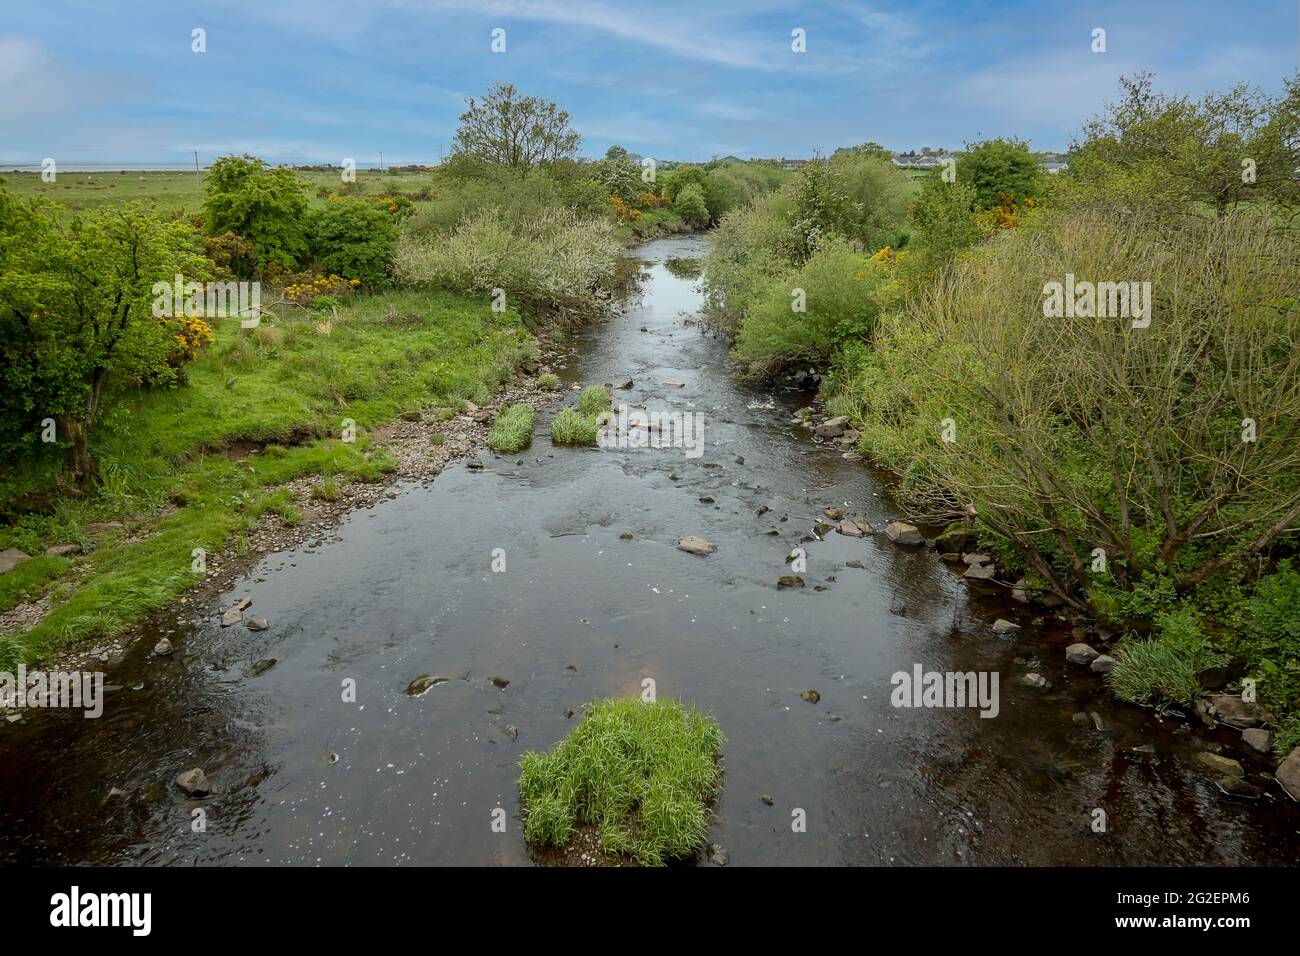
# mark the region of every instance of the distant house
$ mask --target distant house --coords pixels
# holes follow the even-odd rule
[[[893,164],[899,167],[907,169],[928,169],[940,166],[950,157],[933,155],[928,156],[915,153],[905,153],[894,156],[892,160]]]
[[[1062,170],[1068,168],[1067,158],[1064,154],[1048,153],[1040,154],[1040,165],[1043,170],[1050,174],[1057,174]]]

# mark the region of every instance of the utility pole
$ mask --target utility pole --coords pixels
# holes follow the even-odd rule
[[[380,171],[382,172],[384,171],[383,156],[382,149],[379,153],[379,159]]]
[[[193,150],[194,155],[196,174],[200,174],[200,170],[198,157],[197,150]]]

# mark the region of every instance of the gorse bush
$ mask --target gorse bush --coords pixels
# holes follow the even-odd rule
[[[568,209],[552,208],[521,224],[513,225],[495,209],[475,214],[444,238],[404,235],[398,240],[392,270],[397,281],[414,286],[437,286],[464,293],[489,296],[498,288],[504,290],[508,304],[592,309],[608,299],[622,251],[613,234],[613,223],[608,219],[587,219]]]
[[[582,720],[566,738],[547,753],[527,752],[520,761],[519,788],[525,811],[524,832],[529,843],[564,847],[579,826],[599,827],[601,846],[606,852],[631,854],[640,864],[657,866],[693,855],[704,845],[709,826],[709,806],[718,791],[721,774],[719,760],[724,738],[715,720],[673,701],[643,702],[637,699],[602,700],[588,706]]]

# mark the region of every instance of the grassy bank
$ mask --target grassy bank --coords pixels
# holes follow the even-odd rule
[[[378,480],[395,467],[390,455],[372,449],[368,431],[403,415],[445,416],[468,400],[483,403],[536,348],[516,312],[494,312],[485,301],[443,292],[394,292],[350,299],[334,315],[297,309],[242,335],[234,319],[217,324],[214,341],[187,369],[188,383],[177,388],[140,392],[114,410],[97,431],[93,446],[103,474],[99,494],[81,498],[49,493],[58,458],[29,461],[0,475],[0,497],[36,507],[0,531],[0,550],[13,547],[38,556],[0,577],[0,611],[48,590],[58,606],[17,640],[30,660],[70,643],[121,633],[150,611],[168,604],[202,576],[192,570],[194,548],[214,555],[230,547],[239,552],[241,538],[268,510],[288,525],[302,520],[276,486],[296,477]],[[89,547],[84,557],[44,557],[44,548],[64,543]],[[88,535],[94,523],[125,521],[128,526]],[[342,441],[345,418],[356,422],[356,441]],[[248,450],[265,450],[247,461]]]

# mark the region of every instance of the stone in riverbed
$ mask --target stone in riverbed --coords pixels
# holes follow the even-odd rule
[[[177,786],[189,796],[201,798],[208,796],[211,792],[211,788],[203,770],[197,767],[178,774],[174,781]]]
[[[263,631],[269,629],[269,620],[259,617],[252,617],[246,623],[247,629],[251,631]]]
[[[895,521],[888,524],[885,529],[886,534],[893,543],[900,545],[919,545],[924,543],[924,537],[916,526],[902,521]]]
[[[1039,674],[1035,673],[1028,673],[1021,676],[1018,680],[1022,685],[1039,690],[1049,690],[1052,684],[1046,678]]]
[[[1196,755],[1196,761],[1204,768],[1213,772],[1218,776],[1229,776],[1237,778],[1244,778],[1244,771],[1239,762],[1207,751],[1202,751]]]
[[[842,435],[845,431],[849,420],[848,416],[836,416],[826,420],[814,429],[814,433],[817,437],[832,438]]]
[[[997,618],[991,628],[995,634],[1006,635],[1018,633],[1021,629],[1020,625],[1003,618]]]
[[[234,604],[229,607],[223,614],[221,620],[221,626],[224,627],[230,626],[242,620],[242,612],[251,605],[251,598],[247,597],[243,597]]]
[[[1285,791],[1293,800],[1300,802],[1300,747],[1295,747],[1275,772],[1275,777]]]
[[[422,695],[435,685],[446,682],[450,679],[444,676],[434,676],[423,674],[413,680],[406,689],[405,693],[409,696],[413,696],[417,697]]]
[[[872,532],[872,527],[866,519],[860,516],[852,518],[846,518],[841,520],[837,529],[839,533],[851,537],[862,537]]]
[[[865,565],[863,561],[858,559],[849,559],[846,563],[846,568],[865,569]]]
[[[715,843],[710,843],[708,849],[708,855],[710,862],[718,866],[726,866],[729,861],[729,854],[727,850],[719,844]]]
[[[991,564],[973,564],[968,566],[962,577],[977,580],[990,580],[994,578],[996,574],[996,568]]]
[[[1212,713],[1221,722],[1238,729],[1244,729],[1257,726],[1269,720],[1271,716],[1266,709],[1257,703],[1244,701],[1238,696],[1226,694],[1219,694],[1210,696],[1209,702]]]
[[[1219,778],[1215,781],[1216,785],[1225,795],[1241,799],[1257,800],[1261,798],[1263,794],[1259,788],[1243,779],[1231,776],[1225,776]]]
[[[1265,755],[1271,750],[1273,741],[1273,733],[1263,728],[1248,728],[1242,731],[1242,739],[1245,744],[1257,752]]]
[[[778,578],[777,585],[778,589],[795,588],[801,588],[805,586],[805,581],[800,575],[783,575]]]
[[[1102,674],[1108,673],[1116,667],[1118,662],[1114,657],[1105,654],[1101,654],[1090,663],[1090,669],[1094,672]]]
[[[689,535],[678,540],[676,547],[688,553],[703,556],[710,555],[716,551],[716,545],[699,536]]]
[[[247,678],[255,678],[268,671],[277,663],[277,659],[271,658],[257,660],[243,675]]]
[[[1089,665],[1101,655],[1088,644],[1079,642],[1069,645],[1066,649],[1066,658],[1069,663],[1084,665]]]
[[[175,651],[172,643],[168,638],[164,637],[157,643],[153,649],[154,656],[158,657],[169,656]]]
[[[958,522],[953,522],[936,538],[936,545],[942,552],[963,552],[975,544],[976,539],[974,534]]]
[[[800,698],[805,701],[812,703],[818,703],[821,699],[818,691],[810,689],[800,693]]]

